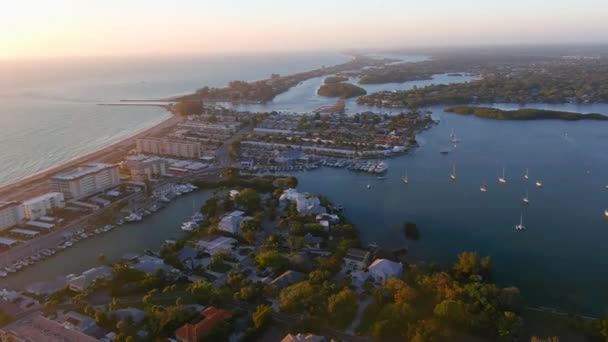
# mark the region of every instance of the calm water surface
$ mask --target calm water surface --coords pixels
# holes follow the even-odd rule
[[[599,315],[608,313],[608,295],[604,290],[608,285],[606,246],[608,239],[608,223],[604,219],[603,212],[608,206],[608,130],[608,123],[597,121],[570,122],[553,120],[525,122],[490,120],[444,113],[440,107],[430,108],[441,124],[419,135],[421,146],[409,155],[388,160],[390,168],[386,181],[368,175],[330,168],[298,174],[301,189],[315,193],[323,193],[347,208],[346,214],[359,228],[366,243],[375,242],[389,249],[408,247],[413,258],[448,263],[462,250],[473,250],[492,257],[496,281],[502,285],[519,286],[530,304],[554,307]],[[422,237],[419,242],[407,242],[402,234],[403,223],[409,220],[418,224]],[[543,108],[608,113],[608,105],[595,105],[582,108],[571,105],[542,105]],[[449,155],[440,155],[439,150],[450,145],[450,133],[453,128],[461,141]],[[528,231],[516,232],[514,227],[519,221],[522,214]],[[452,164],[456,165],[457,181],[452,183],[449,174]],[[505,166],[507,184],[501,185],[497,180]],[[405,186],[400,179],[407,168],[409,184]],[[521,202],[528,189],[530,203],[527,207]],[[485,180],[488,187],[487,194],[478,190]],[[529,168],[530,180],[523,179],[525,168]],[[543,188],[534,187],[535,180],[543,181]],[[371,190],[366,189],[367,184],[373,185]]]
[[[155,213],[145,218],[142,222],[126,224],[111,231],[79,242],[69,249],[64,250],[45,260],[27,268],[1,281],[2,285],[18,288],[24,288],[28,285],[36,282],[52,280],[59,276],[70,274],[77,274],[97,265],[97,258],[100,253],[104,254],[110,262],[117,261],[124,255],[128,253],[143,253],[145,249],[158,251],[161,244],[167,239],[175,239],[182,235],[181,224],[193,214],[193,206],[198,209],[213,195],[212,191],[203,190],[195,192],[179,197],[162,210]]]
[[[235,79],[248,80],[267,78],[272,73],[286,74],[349,61],[349,56],[333,53],[322,53],[244,55],[240,56],[216,56],[110,59],[80,59],[18,62],[0,61],[0,168],[0,185],[13,181],[102,148],[158,123],[169,116],[164,110],[153,107],[104,107],[96,104],[114,102],[124,99],[152,99],[190,92],[202,86],[222,86]]]

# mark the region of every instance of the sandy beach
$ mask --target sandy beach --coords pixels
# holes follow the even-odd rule
[[[176,115],[172,115],[165,120],[149,128],[143,130],[99,150],[70,160],[66,162],[41,171],[8,184],[0,186],[0,198],[3,200],[13,200],[20,201],[50,190],[50,186],[48,179],[51,175],[73,167],[83,163],[92,161],[114,163],[119,161],[135,144],[135,139],[148,135],[157,133],[180,122],[182,118]]]

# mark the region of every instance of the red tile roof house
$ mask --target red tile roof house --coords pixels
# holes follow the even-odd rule
[[[188,342],[197,342],[201,340],[203,336],[212,331],[218,324],[232,316],[231,312],[213,307],[211,306],[202,311],[201,314],[204,318],[199,322],[195,324],[186,323],[175,332],[176,337],[179,341]]]

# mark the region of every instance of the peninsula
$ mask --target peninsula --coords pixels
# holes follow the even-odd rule
[[[235,80],[230,82],[227,87],[219,88],[204,87],[191,94],[170,99],[173,101],[189,101],[193,100],[200,101],[225,102],[236,103],[265,103],[274,99],[274,97],[288,90],[299,83],[315,77],[320,77],[353,70],[360,70],[366,67],[380,67],[396,61],[392,59],[382,59],[372,58],[360,55],[355,55],[351,61],[336,65],[327,67],[323,66],[317,69],[283,76],[278,74],[272,74],[270,78],[251,82]]]
[[[553,119],[573,121],[580,120],[608,120],[608,116],[596,113],[583,114],[571,112],[526,108],[514,110],[504,110],[488,107],[462,106],[457,106],[444,109],[447,112],[464,115],[471,115],[487,119],[502,120],[540,120]]]

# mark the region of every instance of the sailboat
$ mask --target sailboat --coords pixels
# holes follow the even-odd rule
[[[606,217],[608,220],[608,210],[607,208],[604,212],[605,219]]]
[[[523,212],[520,216],[520,222],[519,224],[515,226],[516,230],[521,231],[525,230],[526,228],[523,223]]]
[[[407,170],[406,168],[405,174],[402,178],[402,180],[404,184],[408,184],[409,182],[408,173],[407,175]]]
[[[541,182],[540,181],[536,181],[535,185],[540,188],[541,187],[543,186]]]
[[[456,180],[456,171],[455,164],[453,164],[452,171],[450,172],[450,176],[451,180]]]
[[[485,193],[488,190],[486,185],[485,182],[485,180],[480,188],[480,191]]]
[[[524,204],[529,204],[528,192],[526,188],[526,192],[525,196],[522,201],[523,201]]]
[[[450,136],[451,137],[451,141],[454,143],[460,142],[459,141],[459,140],[456,136],[455,131],[453,128]]]
[[[527,167],[524,175],[524,179],[529,179],[529,172]]]
[[[506,183],[505,172],[505,168],[503,167],[502,175],[503,176],[498,178],[499,183],[505,184]]]

